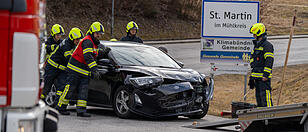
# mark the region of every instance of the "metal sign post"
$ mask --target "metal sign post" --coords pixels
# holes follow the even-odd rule
[[[244,75],[244,102],[246,102],[247,97],[246,92],[247,94],[247,75],[248,74]],[[246,96],[245,97],[245,95],[246,95]]]
[[[114,30],[114,0],[112,0],[112,10],[111,23],[111,38],[114,38],[114,34],[113,36]]]
[[[247,74],[247,72],[244,76],[244,102],[246,102],[248,92],[247,91],[247,76],[248,78]],[[248,64],[244,64],[245,67],[246,65],[248,70]]]

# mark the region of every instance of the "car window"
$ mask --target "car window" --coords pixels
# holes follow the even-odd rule
[[[176,68],[180,68],[180,67],[174,60],[164,53],[158,49],[154,47],[144,46],[115,46],[111,47],[111,52],[117,62],[121,65],[129,65],[146,66],[165,67]]]

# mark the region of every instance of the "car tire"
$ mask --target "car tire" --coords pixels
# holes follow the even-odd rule
[[[202,107],[203,112],[201,113],[200,113],[193,115],[188,115],[187,117],[191,119],[200,119],[204,117],[204,115],[205,117],[208,111],[209,105],[209,103],[204,102],[203,105],[203,109]]]
[[[113,104],[113,108],[115,112],[118,117],[126,119],[129,118],[133,117],[133,113],[129,110],[128,103],[130,99],[130,94],[131,94],[125,86],[120,86],[116,91],[114,95]]]

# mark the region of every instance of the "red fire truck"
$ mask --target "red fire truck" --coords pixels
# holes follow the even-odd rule
[[[45,0],[1,0],[0,5],[0,132],[30,132],[53,131],[57,130],[58,113],[54,110],[46,106],[43,102],[39,100],[40,88],[40,74],[39,69],[40,47],[40,39],[43,38],[46,25],[45,18]]]

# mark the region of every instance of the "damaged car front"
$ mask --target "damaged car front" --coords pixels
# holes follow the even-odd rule
[[[209,101],[213,96],[213,79],[209,77],[210,81],[209,86],[204,75],[200,75],[198,79],[185,80],[181,80],[170,78],[164,78],[160,76],[153,76],[133,77],[130,75],[125,78],[125,85],[133,89],[131,95],[134,100],[130,103],[130,110],[138,114],[155,118],[160,117],[173,116],[177,116],[181,115],[186,116],[190,118],[196,119],[203,118],[207,113],[209,106]]]
[[[139,45],[126,47],[124,46],[111,46],[112,50],[111,58],[117,63],[118,67],[116,70],[124,76],[123,81],[124,86],[119,89],[126,89],[115,93],[114,107],[115,111],[119,117],[126,118],[127,111],[137,114],[153,118],[176,116],[180,116],[180,115],[195,119],[203,118],[207,113],[209,106],[209,102],[213,96],[214,84],[213,77],[208,77],[203,74],[201,74],[194,70],[184,68],[170,56],[151,46]]]

